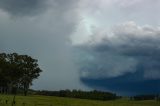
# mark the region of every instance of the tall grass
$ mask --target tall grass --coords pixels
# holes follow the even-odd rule
[[[117,100],[111,101],[105,101],[89,100],[80,99],[68,98],[56,97],[46,96],[32,95],[30,96],[16,96],[15,101],[15,102],[14,106],[160,106],[160,102],[158,102],[155,100],[138,101],[130,101],[129,99],[125,98]],[[0,95],[0,106],[11,106],[13,99],[13,95]]]

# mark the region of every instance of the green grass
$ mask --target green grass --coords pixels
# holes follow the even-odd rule
[[[160,106],[160,102],[158,102],[154,100],[138,101],[131,101],[127,99],[122,99],[111,101],[104,101],[88,100],[81,99],[67,98],[58,97],[44,96],[37,96],[33,95],[35,96],[25,96],[27,97],[21,96],[16,96],[16,105],[14,106]],[[11,106],[11,102],[13,98],[13,96],[11,95],[0,95],[0,106]],[[5,101],[8,100],[8,104],[5,104]],[[24,102],[27,105],[23,105]]]

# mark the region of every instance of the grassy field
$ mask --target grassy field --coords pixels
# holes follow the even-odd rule
[[[160,102],[154,101],[156,100],[139,101],[131,101],[127,99],[121,99],[113,101],[103,101],[87,100],[80,99],[66,98],[58,97],[42,96],[25,96],[27,97],[21,96],[16,96],[16,105],[13,106],[160,106]],[[11,106],[11,102],[13,98],[13,96],[9,95],[0,95],[0,106]],[[6,105],[6,101],[7,99],[8,103]]]

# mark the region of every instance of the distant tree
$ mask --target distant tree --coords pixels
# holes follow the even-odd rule
[[[55,96],[64,97],[77,98],[84,99],[99,100],[104,100],[102,101],[108,100],[112,100],[119,99],[118,95],[117,97],[116,94],[109,92],[95,91],[97,90],[92,91],[88,91],[76,90],[72,90],[72,91],[65,89],[67,90],[53,91],[36,91],[35,90],[36,94],[40,95]]]
[[[137,95],[132,98],[135,100],[155,100],[157,96],[158,95]]]

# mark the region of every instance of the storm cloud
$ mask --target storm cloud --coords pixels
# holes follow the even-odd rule
[[[10,14],[16,16],[14,15],[23,16],[30,15],[34,15],[41,12],[42,11],[46,8],[47,2],[45,2],[49,0],[0,0],[0,9],[1,9]]]
[[[115,86],[115,84],[119,84],[121,83],[125,84],[130,82],[140,85],[142,84],[138,84],[143,82],[143,88],[145,83],[146,87],[150,85],[148,81],[154,80],[158,80],[157,83],[160,79],[160,56],[160,27],[153,27],[148,25],[140,26],[136,24],[137,23],[130,21],[132,22],[128,22],[112,27],[111,31],[107,31],[99,30],[93,34],[87,43],[81,45],[77,45],[77,50],[79,55],[79,51],[84,58],[77,59],[82,65],[79,67],[81,75],[82,82],[88,82],[86,83],[90,85],[90,84],[87,80],[93,81],[94,82],[98,81],[100,85],[97,85],[97,87],[105,87],[109,89],[112,86],[107,86],[106,82],[112,81],[110,85]],[[155,87],[155,89],[158,89],[159,85],[152,83]],[[122,85],[126,92],[131,89],[127,89]],[[116,90],[119,88],[120,91],[120,89],[118,86]],[[99,36],[98,38],[97,40],[97,36]],[[120,80],[115,80],[118,79]],[[102,84],[105,83],[104,85]]]
[[[160,61],[160,39],[160,33],[159,20],[160,16],[159,12],[160,8],[160,1],[147,0],[131,0],[133,1],[125,0],[0,0],[0,52],[5,52],[9,53],[16,52],[20,54],[27,54],[39,60],[40,67],[44,70],[39,79],[35,81],[32,88],[37,89],[57,90],[62,89],[81,89],[88,90],[93,89],[117,91],[136,92],[153,92],[151,91],[160,92],[158,83],[160,82],[160,69],[159,65]]]
[[[4,52],[11,53],[16,52],[20,54],[26,54],[31,56],[39,60],[39,64],[43,71],[39,79],[34,82],[33,89],[47,89],[51,90],[68,89],[77,89],[82,88],[82,89],[86,88],[79,80],[79,75],[75,65],[72,59],[71,45],[70,44],[69,37],[76,29],[76,27],[80,20],[78,12],[79,7],[78,6],[79,1],[67,0],[27,0],[15,0],[13,3],[13,0],[2,0],[1,8],[0,13],[0,33],[1,31],[0,38],[0,52]],[[51,6],[46,7],[44,6],[43,1],[44,1]],[[35,11],[39,11],[41,15],[33,14]],[[42,8],[46,8],[47,11],[41,12],[41,7]],[[13,19],[12,16],[17,16]],[[25,6],[21,5],[24,4]]]

